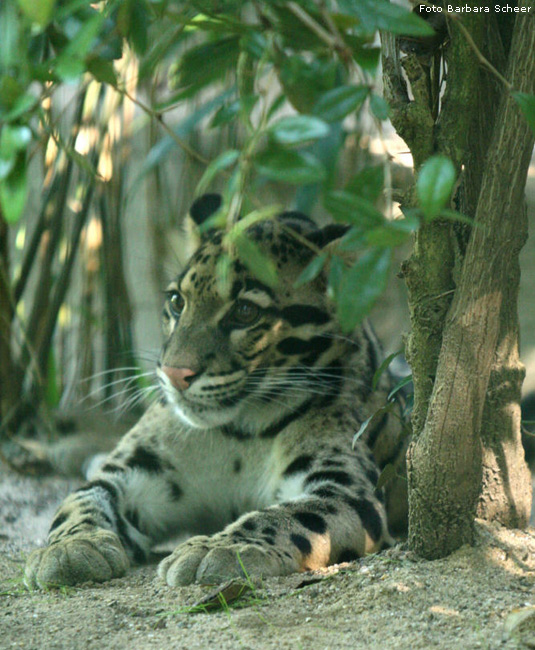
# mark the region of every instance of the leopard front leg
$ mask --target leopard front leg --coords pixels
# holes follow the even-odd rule
[[[304,463],[299,457],[289,464],[288,469],[296,468],[295,476],[286,470],[281,485],[280,493],[285,494],[285,482],[300,485],[300,494],[295,498],[243,516],[220,533],[210,536],[197,536],[180,545],[159,566],[159,576],[171,586],[185,585],[195,582],[208,584],[221,582],[230,578],[248,576],[259,577],[286,575],[296,572],[321,568],[337,562],[348,561],[379,549],[383,544],[391,541],[386,524],[386,517],[380,493],[376,496],[374,486],[378,473],[368,454],[339,453],[328,450],[315,461],[306,456],[309,467],[302,472]]]
[[[130,564],[130,559],[141,560],[148,551],[150,540],[134,528],[122,514],[126,484],[122,474],[107,476],[103,474],[96,480],[92,481],[68,497],[57,512],[50,529],[47,546],[33,552],[28,559],[25,569],[25,583],[30,588],[42,588],[76,584],[90,580],[100,582],[124,575]]]
[[[95,478],[67,498],[58,511],[51,525],[47,546],[32,553],[26,563],[25,582],[31,588],[43,588],[48,586],[71,585],[91,580],[100,582],[124,575],[131,562],[139,563],[145,560],[154,542],[163,539],[170,530],[176,530],[180,523],[181,514],[177,507],[178,488],[173,470],[164,458],[156,445],[151,446],[144,435],[148,429],[153,430],[155,417],[153,407],[119,444]]]

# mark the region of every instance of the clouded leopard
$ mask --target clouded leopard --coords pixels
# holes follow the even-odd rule
[[[106,580],[123,575],[131,562],[143,562],[154,544],[181,531],[194,534],[161,563],[157,572],[171,587],[196,582],[213,583],[247,573],[253,576],[282,575],[351,560],[391,542],[388,526],[402,526],[405,504],[403,481],[392,484],[390,491],[375,488],[382,466],[402,457],[403,438],[396,413],[376,418],[353,447],[352,440],[359,427],[384,401],[390,386],[386,372],[372,391],[372,380],[380,362],[377,341],[368,325],[359,326],[349,337],[341,333],[327,289],[326,271],[298,288],[294,282],[318,250],[333,247],[342,233],[337,225],[318,228],[311,220],[297,213],[289,212],[251,226],[246,234],[277,266],[278,283],[271,287],[260,281],[238,258],[231,261],[224,293],[215,270],[224,248],[223,231],[208,230],[181,274],[169,285],[163,313],[164,342],[156,369],[162,395],[108,457],[92,480],[66,499],[51,524],[47,547],[33,552],[26,565],[26,582],[31,588]],[[218,195],[204,195],[193,204],[190,214],[199,224],[221,207]]]

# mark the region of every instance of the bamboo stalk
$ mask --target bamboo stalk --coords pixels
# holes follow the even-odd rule
[[[81,208],[77,215],[74,223],[70,241],[69,251],[54,287],[51,298],[49,307],[46,313],[46,318],[43,324],[37,348],[37,361],[43,375],[45,372],[52,339],[55,328],[60,307],[64,301],[71,277],[72,271],[78,250],[81,233],[86,222],[94,191],[94,182],[92,178],[88,184]],[[93,154],[93,162],[96,162],[96,156]]]

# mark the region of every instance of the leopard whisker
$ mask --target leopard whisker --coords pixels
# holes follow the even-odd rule
[[[103,376],[107,375],[114,374],[126,371],[138,371],[140,370],[139,366],[126,366],[124,367],[119,367],[106,370],[95,373],[85,378],[81,379],[79,383],[86,383]]]

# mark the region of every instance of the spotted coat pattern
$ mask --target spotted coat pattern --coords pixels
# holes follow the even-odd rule
[[[154,544],[178,533],[193,534],[159,565],[159,575],[171,586],[197,582],[212,583],[243,575],[283,575],[354,559],[391,542],[386,513],[395,527],[404,519],[403,480],[388,493],[375,487],[382,467],[403,457],[403,442],[398,419],[388,413],[374,421],[353,447],[353,437],[367,417],[383,404],[390,385],[385,373],[374,391],[371,383],[380,362],[378,345],[368,325],[357,328],[350,336],[343,335],[333,315],[324,272],[311,282],[298,287],[294,282],[318,249],[326,250],[341,233],[335,225],[321,229],[297,213],[285,213],[276,220],[255,224],[246,235],[277,264],[278,284],[268,287],[235,258],[223,283],[218,279],[217,266],[225,247],[223,233],[209,231],[183,271],[168,288],[163,317],[165,339],[157,368],[161,397],[122,440],[91,480],[64,501],[52,523],[47,546],[32,553],[26,567],[26,583],[32,587],[106,580],[124,574],[131,562],[143,562]],[[217,196],[209,195],[197,200],[190,213],[199,223],[220,206]]]

